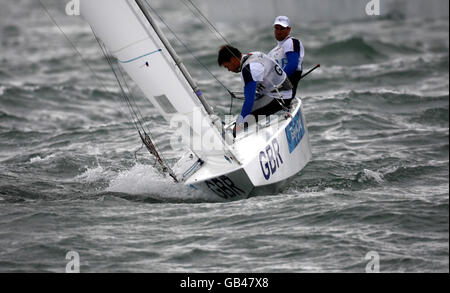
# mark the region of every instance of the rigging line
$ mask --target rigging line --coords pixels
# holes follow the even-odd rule
[[[94,34],[94,35],[101,48],[104,55],[107,60],[110,67],[113,72],[120,87],[124,96],[123,97],[126,102],[130,112],[134,115],[133,119],[135,119],[139,124],[141,129],[145,132],[145,128],[142,124],[141,120],[144,120],[141,113],[140,114],[139,108],[136,104],[135,100],[132,95],[130,99],[130,94],[131,92],[125,79],[124,75],[121,70],[119,65],[118,67],[123,80],[123,82],[120,79],[116,73],[116,71],[114,68],[114,63],[111,56],[108,51],[104,44],[102,44],[98,37]],[[123,84],[124,82],[128,91],[128,92],[123,88]],[[132,101],[134,102],[135,107],[137,110],[134,109]],[[136,123],[137,130],[139,131],[139,126],[138,128]]]
[[[65,33],[57,23],[53,17],[51,15],[41,0],[39,0],[39,2],[44,10],[47,14],[54,24],[64,36],[66,40],[70,43],[73,48],[77,53],[80,57],[81,59],[90,70],[93,74],[95,77],[95,78],[99,80],[97,76],[93,70],[90,66],[84,59],[82,55],[79,51],[75,45],[71,40]],[[106,89],[104,85],[100,83],[104,89]]]
[[[125,100],[133,119],[133,122],[135,126],[138,131],[140,130],[139,125],[141,126],[141,129],[143,129],[142,125],[140,122],[138,126],[139,119],[131,105],[128,96],[124,90],[120,81],[113,67],[112,61],[110,60],[111,56],[109,56],[105,50],[106,50],[103,46],[98,38],[94,32],[94,35],[101,49],[103,54],[107,61],[117,81],[123,95],[124,100]]]
[[[176,181],[177,181],[176,177],[173,172],[166,160],[162,155],[162,153],[154,143],[149,130],[145,128],[142,122],[146,123],[139,109],[127,83],[123,72],[120,65],[116,64],[119,72],[123,80],[121,81],[114,68],[114,65],[112,61],[112,57],[107,53],[108,51],[106,47],[99,42],[99,44],[102,48],[114,74],[115,74],[117,80],[124,93],[126,99],[130,109],[134,115],[141,128],[142,129],[138,129],[139,136],[144,144],[150,152],[156,159],[155,164],[159,163],[162,168],[162,172],[168,172],[171,177]],[[127,94],[123,88],[122,82],[124,83],[128,92]],[[137,109],[133,109],[133,102],[134,104]]]
[[[197,61],[197,62],[203,66],[206,70],[218,83],[223,86],[231,96],[234,96],[234,94],[208,70],[206,66],[195,56],[186,44],[182,41],[181,41],[177,35],[164,20],[161,15],[159,15],[151,5],[150,5],[148,0],[144,0],[145,3],[148,7],[161,21],[174,36],[186,49]],[[213,125],[213,122],[211,122],[211,125]]]
[[[138,115],[140,120],[145,124],[147,122],[142,113],[139,106],[138,106],[136,102],[136,98],[133,95],[132,91],[131,91],[127,81],[126,80],[125,75],[122,68],[119,64],[116,63],[117,68],[119,69],[120,75],[121,75],[126,88],[127,88],[128,92],[131,97],[131,99],[130,100],[134,103],[132,103],[136,109]],[[149,131],[148,128],[147,131]]]
[[[136,100],[133,95],[129,87],[122,69],[120,65],[116,63],[116,65],[126,87],[131,97],[131,100],[129,96],[130,104],[136,108],[137,115],[142,128],[144,135],[140,138],[146,141],[145,145],[151,148],[155,153],[153,154],[158,161],[158,162],[163,168],[164,172],[168,170],[172,177],[173,172],[169,166],[166,159],[162,156],[162,152],[158,148],[153,142],[154,140],[150,134],[151,133],[149,129],[146,131],[145,126],[146,121],[140,109],[136,103]],[[149,137],[150,142],[147,142],[146,137]],[[142,126],[141,120],[144,124]]]
[[[108,51],[105,45],[101,43],[101,42],[94,32],[95,37],[101,48],[103,53],[109,64],[124,95],[124,99],[125,99],[132,115],[134,115],[133,119],[134,118],[140,126],[140,130],[136,123],[136,125],[139,135],[142,141],[147,148],[161,166],[164,172],[168,172],[171,177],[177,182],[176,176],[175,176],[166,159],[161,155],[162,153],[154,143],[149,130],[141,123],[145,121],[142,114],[139,109],[128,85],[126,81],[125,76],[119,64],[116,65],[121,76],[124,81],[121,81],[114,67],[114,63],[110,54],[108,54]],[[124,90],[124,85],[128,91],[128,93]],[[134,104],[136,109],[134,109],[133,104]],[[125,85],[121,84],[124,83]]]
[[[171,177],[176,181],[177,181],[176,177],[171,169],[168,164],[166,159],[162,156],[160,152],[153,142],[148,130],[146,131],[145,127],[143,126],[138,114],[135,109],[134,109],[130,98],[124,89],[121,81],[115,70],[113,65],[112,58],[107,52],[107,48],[103,45],[101,43],[97,37],[96,38],[110,66],[123,93],[126,100],[131,113],[134,117],[133,118],[138,121],[134,123],[136,127],[143,144],[146,146],[149,151],[156,159],[155,163],[159,163],[162,168],[163,173],[168,172]],[[129,92],[128,84],[127,86],[122,70],[121,70],[119,65],[116,65],[119,67],[120,73]],[[141,128],[136,124],[139,123],[140,127]],[[139,112],[140,116],[143,115]],[[141,130],[143,133],[142,135]]]
[[[182,0],[180,1],[191,11],[194,16],[196,16],[200,15],[200,20],[205,24],[209,24],[209,26],[216,32],[215,36],[216,34],[217,39],[219,39],[219,37],[217,37],[217,33],[228,45],[232,45],[209,20],[193,2],[192,0],[187,0],[196,10],[198,13],[196,14],[193,10],[187,3]],[[233,100],[234,99],[243,100],[243,99],[236,97],[237,96],[226,87],[224,87],[228,92],[230,95],[230,112],[229,110],[230,115],[232,114]],[[235,57],[239,59],[231,50],[227,48],[228,51]],[[202,18],[207,21],[206,22],[202,20],[201,19]]]
[[[241,100],[243,99],[238,98],[234,93],[229,90],[227,86],[223,83],[200,61],[193,53],[189,48],[175,33],[158,13],[152,7],[147,0],[145,0],[147,5],[159,18],[173,35],[193,57],[215,80],[227,91],[230,96],[230,116],[232,112],[233,99],[237,99]],[[208,19],[204,16],[198,8],[191,1],[191,3],[207,21],[210,25],[222,38],[226,43],[230,45],[230,44]],[[182,3],[186,5],[190,10],[195,17],[195,14],[191,7],[182,1]],[[230,53],[237,58],[238,58],[231,50],[227,48]],[[204,21],[201,22],[205,23]]]
[[[228,45],[232,46],[232,45],[220,32],[209,20],[201,11],[191,0],[187,0],[185,1],[189,1],[191,4],[206,21],[215,31]],[[182,1],[186,6],[190,9],[194,16],[196,16],[196,15],[193,11],[186,3]],[[235,54],[228,49],[229,52],[235,57],[239,59]],[[202,22],[206,24],[205,21],[202,21]],[[216,36],[217,38],[217,35]]]
[[[209,24],[209,30],[214,33],[215,31],[215,35],[218,40],[220,38],[216,35],[218,34],[228,45],[232,45],[231,44],[219,31],[209,20],[200,10],[191,0],[188,0],[191,5],[195,8],[198,13],[195,13],[195,12],[192,7],[188,5],[185,1],[181,0],[180,0],[191,12],[194,16],[198,16],[201,21],[205,24]],[[230,106],[229,115],[232,115],[233,99],[238,99],[233,92],[232,92],[216,78],[215,77],[211,72],[210,74],[226,89],[230,96]],[[209,73],[209,70],[198,60],[198,61]],[[229,51],[232,53],[230,49]],[[201,19],[203,18],[204,20]]]
[[[192,0],[185,0],[188,1],[197,11],[207,22],[220,36],[228,45],[232,45],[231,44],[220,32],[209,20],[193,2]],[[237,58],[239,57],[237,56],[230,51],[232,50],[227,50],[234,56]],[[233,94],[232,93],[232,98],[240,99]],[[189,7],[186,3],[182,1],[185,5],[189,8]],[[231,110],[232,104],[231,102],[230,112],[231,114]],[[191,10],[193,13],[195,17],[195,13]],[[279,96],[281,95],[278,92]]]
[[[231,46],[230,42],[224,37],[208,19],[192,1],[193,0],[185,0],[187,1],[197,10],[198,14],[204,18],[207,22],[226,43]],[[231,116],[232,112],[233,102],[233,98],[237,99],[241,99],[237,97],[236,98],[235,94],[229,91],[231,97],[230,102],[230,109],[229,113]],[[188,6],[185,2],[181,0],[182,3],[190,9],[194,16],[197,16],[190,6]],[[283,109],[283,110],[288,111],[287,107],[286,107],[280,102],[279,102],[277,98],[277,101]],[[231,50],[227,48],[230,53],[237,58],[238,58]],[[278,95],[281,96],[279,92],[277,91]],[[202,22],[206,24],[203,20]]]
[[[116,98],[106,87],[101,81],[100,79],[92,68],[89,64],[84,58],[80,52],[70,38],[69,38],[51,15],[48,10],[43,3],[39,0],[39,2],[42,8],[46,13],[49,17],[53,23],[59,30],[63,35],[68,43],[69,43],[79,56],[83,63],[86,65],[93,75],[96,81],[105,92],[115,99]],[[127,118],[131,124],[132,123],[134,122],[130,120],[128,116],[127,115]]]
[[[154,139],[153,139],[149,133],[151,133],[149,129],[145,129],[146,120],[142,114],[131,91],[129,87],[122,69],[120,65],[116,64],[125,85],[131,97],[130,102],[136,109],[139,121],[143,121],[143,126],[141,122],[140,123],[144,134],[143,137],[140,133],[141,138],[144,141],[146,141],[146,137],[148,137],[151,143],[145,142],[144,144],[152,149],[152,152],[154,149],[155,154],[153,154],[163,168],[163,172],[164,171],[168,170],[173,173],[171,169],[168,166],[168,164],[165,158],[161,155],[162,153],[156,146],[153,142]]]
[[[134,152],[134,156],[137,163],[138,160],[137,157],[137,153],[144,147],[144,143],[142,142],[141,141],[141,146]]]
[[[186,3],[184,1],[180,0],[180,2],[182,2],[191,12],[194,16],[198,17],[203,24],[206,24],[206,22],[202,20],[200,15],[197,13],[195,13],[194,9]],[[207,26],[210,31],[211,32],[215,34],[217,32],[215,32],[213,27],[209,26]],[[218,38],[217,35],[216,37]]]
[[[96,82],[100,84],[100,87],[104,89],[106,93],[110,95],[115,98],[115,96],[108,90],[107,90],[105,86],[98,77],[94,70],[91,67],[88,62],[84,59],[82,55],[75,45],[71,40],[64,32],[51,15],[43,3],[39,0],[40,5],[55,25],[64,36],[67,41],[69,42],[72,47],[77,53],[83,62],[89,69],[94,76],[96,80]],[[128,97],[119,81],[117,76],[112,65],[112,62],[104,49],[94,32],[95,38],[99,44],[103,54],[106,58],[119,84],[120,89],[124,95],[124,100],[128,101],[127,104],[134,115],[137,116],[134,112],[129,101],[129,97]],[[163,168],[170,170],[169,174],[176,180],[175,176],[165,161],[162,165]],[[140,133],[139,127],[135,120],[131,121],[134,125],[139,133]],[[144,132],[144,134],[150,138],[148,134],[146,133],[144,128],[138,119],[137,119],[141,127]],[[159,152],[153,144],[152,144],[156,152]],[[158,157],[164,161],[164,160],[158,153]],[[133,117],[135,119],[139,117]],[[128,120],[130,118],[127,116]]]
[[[233,97],[231,97],[230,108],[229,115],[232,115],[233,99]]]
[[[164,20],[161,15],[158,14],[150,5],[147,0],[145,0],[146,3],[153,13],[158,16],[158,17],[172,34],[178,41],[201,66],[222,86],[229,94],[233,93],[226,87],[224,83],[219,80],[207,67],[204,63],[199,60],[193,53],[191,49],[184,43]]]
[[[119,77],[118,81],[126,90],[126,95],[127,101],[130,105],[133,110],[134,113],[142,128],[144,129],[142,122],[145,124],[145,121],[139,107],[138,106],[136,102],[136,100],[132,93],[132,92],[129,87],[124,74],[121,68],[121,66],[116,63],[112,62],[112,59],[111,61],[111,65],[112,63],[113,70],[119,72],[121,79]],[[105,48],[106,52],[108,52],[109,51]],[[114,69],[114,65],[116,68],[118,69]]]
[[[220,32],[209,20],[201,11],[192,1],[193,0],[187,0],[198,12],[207,22],[224,41],[229,45],[231,45],[231,44]],[[186,3],[185,5],[187,6]]]

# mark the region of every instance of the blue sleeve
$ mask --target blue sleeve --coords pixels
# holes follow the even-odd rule
[[[245,100],[242,108],[240,117],[239,117],[237,122],[239,123],[243,123],[246,117],[246,116],[250,114],[254,103],[257,84],[255,81],[250,81],[245,85],[244,90]]]
[[[287,52],[286,55],[288,62],[284,68],[283,69],[286,73],[288,77],[292,75],[297,70],[299,63],[299,55],[297,52],[291,51],[293,52]]]

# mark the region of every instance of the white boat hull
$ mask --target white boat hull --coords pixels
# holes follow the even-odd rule
[[[302,110],[301,100],[298,98],[298,103],[292,112],[292,116],[278,123],[278,127],[260,130],[239,140],[235,143],[234,150],[239,155],[240,165],[226,158],[208,161],[196,172],[186,180],[185,184],[197,189],[217,195],[219,199],[228,200],[236,200],[258,195],[277,194],[287,186],[290,182],[307,164],[310,160],[312,155],[306,123]]]

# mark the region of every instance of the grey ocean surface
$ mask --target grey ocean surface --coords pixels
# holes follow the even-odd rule
[[[36,0],[5,0],[0,8],[0,272],[65,272],[67,251],[79,252],[81,272],[365,272],[368,261],[364,258],[371,250],[379,254],[380,272],[449,272],[449,16],[405,16],[399,11],[372,18],[363,14],[350,20],[302,20],[278,7],[276,13],[289,15],[294,23],[292,35],[301,39],[306,49],[305,68],[321,63],[322,67],[299,84],[311,140],[313,159],[286,190],[277,195],[256,197],[229,203],[219,202],[213,194],[201,194],[173,183],[156,172],[153,160],[144,149],[137,152],[141,144],[114,78],[87,24],[79,17],[65,15],[65,1],[43,0],[51,15],[84,56],[82,61]],[[155,7],[174,32],[217,77],[233,90],[241,90],[241,79],[216,65],[216,52],[223,42],[179,0],[155,3]],[[269,51],[275,44],[270,21],[263,24],[237,18],[229,22],[217,20],[216,26],[228,40],[245,51]],[[219,114],[228,114],[230,97],[168,30],[166,34]],[[178,154],[169,147],[170,136],[173,132],[135,87],[136,100],[165,155],[173,162]],[[234,102],[233,113],[239,114],[240,103]]]

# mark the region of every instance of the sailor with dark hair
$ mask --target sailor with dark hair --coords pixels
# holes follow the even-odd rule
[[[248,115],[254,115],[256,119],[260,115],[268,116],[289,107],[292,99],[292,86],[286,74],[280,66],[272,59],[265,54],[260,52],[254,52],[246,54],[242,54],[238,49],[229,45],[225,45],[220,48],[218,55],[218,64],[225,67],[230,71],[236,73],[241,73],[241,77],[244,84],[244,90],[245,100],[239,117],[237,123],[244,123]]]
[[[274,59],[283,69],[286,73],[293,86],[293,98],[295,97],[299,81],[301,77],[303,69],[303,60],[305,52],[301,41],[290,36],[291,28],[289,18],[286,16],[277,16],[274,22],[274,35],[278,45],[268,53],[268,56]]]

